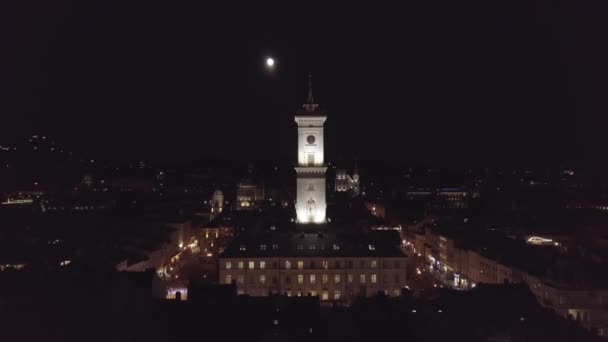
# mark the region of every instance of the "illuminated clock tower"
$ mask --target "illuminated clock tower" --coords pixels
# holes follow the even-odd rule
[[[325,114],[318,110],[318,105],[314,103],[311,80],[309,78],[309,90],[307,100],[303,106],[303,110],[299,111],[295,117],[295,121],[298,127],[298,162],[295,168],[297,176],[297,194],[295,206],[297,217],[297,222],[301,224],[320,224],[326,222],[326,172],[327,168],[324,163],[324,123],[326,119]]]

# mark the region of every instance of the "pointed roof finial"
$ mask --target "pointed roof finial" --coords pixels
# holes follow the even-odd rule
[[[313,104],[314,102],[314,98],[312,92],[312,76],[313,75],[309,74],[309,90],[307,99],[307,103],[309,104]]]
[[[312,92],[312,76],[309,72],[309,87],[308,96],[306,102],[303,106],[307,111],[314,111],[318,106],[318,105],[314,103],[314,98]]]

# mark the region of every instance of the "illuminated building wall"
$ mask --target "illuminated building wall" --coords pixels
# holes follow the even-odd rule
[[[246,177],[240,181],[237,185],[236,196],[236,210],[249,210],[258,209],[263,202],[265,196],[264,189],[264,185],[260,183],[256,182],[251,179]]]
[[[340,170],[336,170],[335,185],[335,191],[338,192],[344,192],[348,191],[349,187],[348,175],[346,170],[338,169]]]
[[[550,309],[562,317],[574,320],[587,329],[598,335],[608,337],[608,289],[591,288],[583,289],[570,288],[559,284],[554,284],[543,279],[532,275],[526,274],[524,279],[531,291],[536,297],[541,306]]]
[[[221,190],[215,190],[212,196],[211,203],[210,221],[211,220],[212,220],[218,215],[223,212],[224,204],[224,196]]]
[[[352,191],[353,196],[358,196],[360,193],[360,181],[358,172],[356,166],[352,177],[348,174],[346,170],[340,169],[336,170],[335,183],[335,192],[341,192]]]
[[[284,294],[288,296],[300,296],[313,295],[318,296],[323,301],[350,302],[359,296],[370,297],[376,295],[379,291],[391,296],[399,296],[406,283],[405,259],[401,257],[290,257],[284,258],[276,257],[258,258],[220,258],[220,283],[225,284],[236,283],[238,294],[245,294],[253,296],[266,296],[272,294]]]
[[[324,125],[326,117],[323,113],[317,110],[317,105],[313,103],[312,94],[310,89],[307,103],[304,106],[305,110],[299,113],[294,117],[298,127],[298,163],[295,169],[297,174],[297,195],[295,204],[298,223],[308,224],[313,223],[317,224],[326,222],[326,174],[327,167],[324,164]]]

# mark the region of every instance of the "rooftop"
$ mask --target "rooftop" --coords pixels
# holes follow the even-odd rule
[[[398,246],[394,245],[393,241],[382,235],[374,234],[359,234],[333,233],[329,231],[317,232],[271,233],[252,236],[244,235],[237,237],[221,256],[226,258],[239,257],[405,257]]]

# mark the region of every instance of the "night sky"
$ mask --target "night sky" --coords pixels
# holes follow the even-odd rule
[[[607,3],[603,1],[524,1],[518,2],[423,0],[388,6],[375,1],[359,7],[350,2],[319,5],[286,1],[255,6],[228,2],[221,8],[201,0],[196,5],[151,1],[96,1],[97,5],[57,1],[4,1],[0,7],[0,114],[0,144],[26,140],[32,133],[49,134],[63,143],[100,158],[120,160],[138,159],[185,161],[209,158],[241,160],[270,159],[296,160],[296,127],[292,117],[306,97],[308,72],[312,72],[314,96],[328,115],[326,139],[328,159],[386,159],[428,163],[487,164],[514,163],[603,164],[608,139],[604,133],[608,114],[608,38]],[[265,69],[265,56],[273,56],[277,63],[274,73]]]

